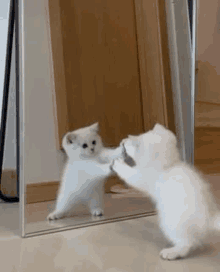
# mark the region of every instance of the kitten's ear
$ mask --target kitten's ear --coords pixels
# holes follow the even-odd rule
[[[76,141],[77,137],[77,135],[72,133],[68,133],[66,136],[66,140],[67,144],[71,144]]]
[[[166,130],[166,128],[160,124],[156,123],[153,129],[153,131],[162,131]]]
[[[132,142],[134,145],[138,147],[140,144],[140,142],[138,136],[128,135],[128,137]]]
[[[94,124],[90,126],[90,130],[97,133],[99,130],[99,123],[97,122],[95,123]]]
[[[128,138],[133,141],[138,140],[136,139],[137,137],[132,135],[128,135]]]

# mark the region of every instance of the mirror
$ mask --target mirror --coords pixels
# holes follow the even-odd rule
[[[24,226],[23,233],[24,237],[61,230],[128,219],[155,214],[155,207],[149,198],[130,188],[114,174],[102,181],[104,193],[103,215],[98,217],[99,211],[92,215],[87,199],[93,197],[89,190],[90,182],[83,190],[85,196],[81,204],[71,207],[71,215],[54,220],[47,220],[48,215],[54,210],[68,160],[66,150],[62,144],[64,138],[70,146],[75,140],[66,137],[67,133],[89,126],[99,122],[99,134],[105,146],[113,149],[119,147],[121,141],[129,135],[136,135],[153,128],[156,123],[161,123],[177,134],[184,158],[186,158],[185,131],[183,116],[181,85],[183,80],[180,75],[187,77],[189,73],[188,66],[178,72],[179,79],[175,77],[176,68],[179,64],[177,59],[184,55],[190,62],[189,27],[181,34],[187,45],[188,50],[182,51],[178,48],[179,44],[171,39],[172,31],[168,26],[178,17],[177,13],[184,9],[186,20],[188,19],[187,1],[182,8],[175,10],[175,19],[169,11],[172,5],[171,1],[124,1],[106,1],[97,3],[96,1],[20,0],[20,23],[21,62],[20,122],[24,140],[21,144],[21,153],[20,176],[24,185],[21,203],[25,203],[22,211]],[[82,145],[80,150],[89,147],[87,131],[76,140]],[[174,59],[170,53],[170,46],[175,49],[176,55]],[[80,195],[70,187],[69,195]],[[92,144],[98,140],[89,138]],[[183,20],[178,27],[183,28]]]

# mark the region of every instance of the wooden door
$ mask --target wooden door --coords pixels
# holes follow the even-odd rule
[[[55,0],[49,0],[51,39],[58,119],[59,143],[65,133],[93,123],[99,121],[101,129],[100,133],[105,143],[109,146],[117,146],[121,140],[129,134],[138,134],[152,128],[157,121],[175,132],[170,71],[164,0],[158,0],[147,1],[141,0],[71,0],[67,1]]]
[[[79,0],[71,0],[69,1],[60,1],[61,19],[61,27],[63,46],[64,65],[66,81],[66,89],[69,130],[73,130],[93,123],[99,120],[101,131],[101,135],[106,143],[113,146],[118,145],[122,138],[126,137],[128,133],[133,134],[137,134],[144,131],[143,123],[142,104],[138,62],[135,23],[133,4],[133,0],[99,0],[87,0],[83,1]]]

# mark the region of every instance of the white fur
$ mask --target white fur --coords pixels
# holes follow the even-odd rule
[[[106,178],[112,173],[110,167],[112,160],[122,155],[122,146],[115,149],[110,149],[104,148],[100,136],[97,134],[98,130],[98,125],[97,123],[92,126],[80,129],[66,134],[62,141],[62,145],[68,157],[63,173],[55,210],[47,216],[49,220],[57,219],[63,217],[77,204],[81,202],[89,206],[90,211],[92,215],[99,216],[103,214],[104,183]],[[81,146],[86,143],[89,147],[85,149]],[[90,148],[94,148],[95,146],[94,152],[91,152]],[[96,140],[96,145],[91,143]]]
[[[136,166],[132,168],[125,164],[122,159],[117,159],[112,166],[113,170],[124,180],[131,186],[143,191],[152,197],[156,204],[161,229],[166,236],[174,245],[172,248],[166,248],[161,251],[160,256],[165,259],[171,260],[188,255],[191,249],[200,245],[208,234],[216,229],[220,230],[220,214],[210,191],[208,184],[198,172],[191,166],[182,162],[177,147],[176,135],[157,123],[153,130],[139,136],[130,136],[124,143],[127,154],[133,158],[136,162]]]

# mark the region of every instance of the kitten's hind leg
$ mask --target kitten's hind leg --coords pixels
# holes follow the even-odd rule
[[[62,206],[62,207],[59,205],[57,205],[57,206],[54,211],[50,213],[47,217],[47,220],[53,220],[60,219],[64,217],[68,210],[66,206]],[[59,204],[61,203],[57,203]]]
[[[97,216],[102,216],[104,213],[104,208],[103,210],[104,204],[104,184],[100,184],[100,185],[94,188],[92,192],[90,197],[91,197],[89,204],[90,211],[92,215]]]
[[[52,212],[47,216],[47,220],[53,220],[63,218],[74,204],[77,202],[77,193],[76,191],[74,195],[74,193],[71,194],[71,198],[70,196],[66,197],[65,194],[60,194],[58,197],[55,210]],[[75,199],[74,197],[75,194]]]
[[[47,217],[47,220],[54,220],[62,218],[64,215],[65,214],[56,210],[54,210],[54,211],[50,213]]]
[[[160,256],[162,259],[169,260],[173,260],[186,257],[189,253],[192,248],[191,246],[187,245],[177,245],[175,246],[170,248],[166,248],[164,249],[160,252]]]

